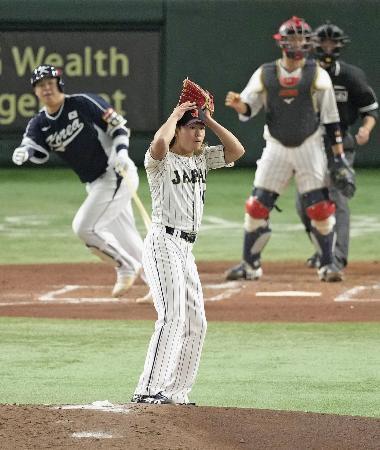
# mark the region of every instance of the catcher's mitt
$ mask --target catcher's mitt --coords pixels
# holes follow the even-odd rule
[[[333,185],[345,196],[348,198],[352,198],[354,196],[356,188],[355,181],[355,174],[354,170],[350,167],[345,157],[338,155],[339,156],[334,156],[333,163],[331,170],[331,177]]]
[[[196,102],[197,107],[202,110],[207,109],[209,110],[211,114],[214,112],[214,100],[212,94],[195,83],[188,78],[183,81],[183,86],[178,104],[181,104],[187,101]]]

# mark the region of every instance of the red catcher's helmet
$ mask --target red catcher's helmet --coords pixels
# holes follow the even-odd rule
[[[273,37],[281,48],[285,51],[286,55],[290,58],[298,60],[303,59],[312,48],[311,35],[312,37],[312,30],[308,23],[303,19],[296,16],[293,16],[292,18],[284,22],[280,27],[278,33],[274,34]],[[299,46],[295,43],[289,40],[289,36],[299,36],[304,38],[303,44]]]

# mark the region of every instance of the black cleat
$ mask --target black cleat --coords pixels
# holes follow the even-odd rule
[[[306,263],[307,267],[312,268],[320,268],[320,257],[318,253],[316,253],[307,259]]]
[[[242,279],[249,280],[257,280],[262,277],[263,273],[261,266],[254,268],[244,261],[242,261],[239,265],[235,266],[226,272],[226,280],[238,280]]]
[[[131,400],[132,403],[145,403],[145,399],[149,397],[148,395],[136,394],[134,394]]]
[[[333,263],[328,265],[324,266],[319,269],[318,270],[318,274],[319,278],[321,281],[330,282],[338,282],[343,281],[343,274],[339,268],[334,264]]]
[[[172,400],[165,396],[160,392],[159,393],[153,396],[150,396],[144,399],[143,402],[144,403],[157,405],[166,404],[174,404],[174,402]]]

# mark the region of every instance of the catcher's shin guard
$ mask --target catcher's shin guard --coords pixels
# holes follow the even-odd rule
[[[271,230],[268,224],[266,226],[257,228],[256,230],[249,232],[245,231],[244,237],[243,254],[243,259],[254,268],[260,267],[260,261],[261,253],[264,248],[269,240],[271,235]]]
[[[318,250],[318,254],[320,255],[320,267],[331,264],[333,260],[333,253],[335,245],[336,235],[334,230],[327,234],[322,234],[313,226],[310,235],[310,237],[315,246]]]

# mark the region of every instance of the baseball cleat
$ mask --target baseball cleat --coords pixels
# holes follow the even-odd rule
[[[326,265],[322,267],[318,270],[318,274],[319,278],[321,281],[330,282],[338,282],[343,281],[343,274],[336,265],[332,263],[333,264]]]
[[[145,304],[153,304],[153,298],[150,290],[145,296],[137,298],[136,301],[136,303]]]
[[[132,286],[136,280],[137,278],[137,274],[118,274],[117,276],[117,280],[112,292],[112,297],[120,297],[124,295]]]
[[[172,400],[165,396],[160,392],[158,394],[150,396],[139,396],[141,397],[139,402],[138,403],[150,404],[154,405],[171,404],[176,404]]]
[[[317,252],[310,257],[307,259],[306,263],[307,267],[312,268],[320,268],[320,257]]]
[[[226,280],[237,280],[241,279],[252,280],[257,280],[261,278],[263,274],[263,271],[261,267],[254,268],[244,261],[241,262],[241,263],[233,268],[226,272]]]
[[[149,397],[148,395],[136,394],[134,394],[131,400],[132,403],[142,403],[146,402],[144,400]]]

